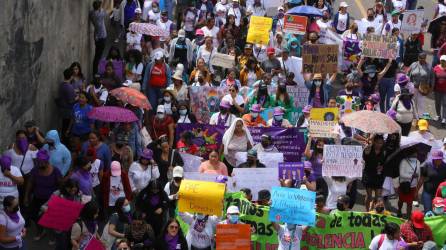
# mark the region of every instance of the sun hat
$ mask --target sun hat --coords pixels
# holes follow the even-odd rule
[[[154,56],[155,60],[159,60],[163,58],[164,56],[163,52],[161,51],[156,51]]]
[[[261,111],[261,105],[259,104],[254,104],[250,109],[251,112],[260,113]]]
[[[410,79],[407,75],[403,73],[399,73],[398,75],[397,73],[397,81],[396,79],[397,84],[401,85],[399,86],[405,86],[408,82],[409,84]]]
[[[134,11],[135,14],[141,14],[142,12],[141,8],[136,8]]]
[[[183,80],[182,76],[182,72],[175,72],[173,76],[172,77],[173,79],[182,81]]]
[[[308,113],[307,114],[311,112],[312,106],[311,105],[307,105],[303,108],[302,112],[304,113]]]
[[[219,106],[223,108],[230,108],[231,107],[230,103],[226,100],[223,100],[221,101]]]
[[[339,7],[348,7],[349,5],[344,1],[340,3]]]
[[[274,108],[273,116],[274,115],[283,115],[284,113],[283,109],[279,107],[278,107]]]
[[[229,206],[227,210],[227,214],[240,214],[239,208],[236,206],[232,206],[234,205],[230,206]]]
[[[121,176],[121,166],[120,162],[116,161],[112,161],[114,162],[111,162],[111,175],[116,177],[117,176]]]

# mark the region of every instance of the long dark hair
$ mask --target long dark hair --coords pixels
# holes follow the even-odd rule
[[[184,242],[186,241],[182,230],[180,226],[180,225],[179,221],[175,218],[169,218],[166,223],[164,229],[163,227],[162,234],[160,236],[163,240],[164,238],[164,237],[168,232],[168,228],[171,223],[176,222],[178,226],[178,230],[179,242]]]
[[[130,58],[134,58],[134,62],[136,66],[140,63],[142,62],[142,54],[139,50],[133,49],[131,50],[129,50],[126,55],[126,61],[129,62],[130,62]]]
[[[278,103],[278,99],[279,99],[281,94],[285,95],[284,96],[284,102],[287,106],[290,102],[290,98],[288,92],[287,94],[286,85],[285,87],[285,91],[284,91],[279,87],[277,88],[276,93],[276,102],[275,106],[279,106]]]
[[[72,179],[66,179],[68,180],[64,181],[59,190],[61,195],[65,197],[71,197],[71,194],[68,193],[67,189],[76,188],[79,193],[79,186],[78,182]]]
[[[123,209],[124,204],[126,199],[125,197],[120,197],[116,200],[115,205],[115,210],[118,215],[119,221],[126,223],[129,223],[129,218],[128,216],[124,214]]]
[[[99,212],[99,208],[96,202],[92,201],[91,201],[87,203],[86,203],[82,209],[79,216],[81,220],[86,221],[92,221],[95,219],[95,215]]]
[[[325,103],[324,92],[324,87],[325,81],[321,79],[321,84],[319,88],[319,95],[321,104],[323,104]],[[316,92],[316,86],[313,82],[310,89],[310,93],[309,95],[310,99],[314,101],[314,99]]]
[[[73,62],[70,67],[70,70],[71,68],[72,72],[74,72],[73,69],[75,67],[77,67],[79,70],[79,74],[78,74],[81,79],[84,79],[84,75],[83,75],[81,66],[79,62]]]

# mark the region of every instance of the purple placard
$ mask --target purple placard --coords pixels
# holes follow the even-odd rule
[[[267,134],[271,136],[273,140],[273,144],[277,147],[278,150],[284,154],[284,162],[301,162],[304,150],[306,146],[304,138],[304,133],[299,131],[299,128],[278,128],[272,127],[268,128],[264,127],[248,127],[255,143],[261,143],[261,134]],[[222,138],[225,131],[225,127],[206,124],[178,124],[176,130],[176,137],[178,141],[182,133],[186,131],[191,131],[194,136],[193,143],[199,147],[200,151],[197,155],[207,158],[207,154],[214,149],[218,150],[218,149],[221,144]]]
[[[282,162],[284,163],[279,163],[278,170],[278,175],[279,179],[284,179],[282,180],[288,179],[292,179],[293,181],[302,180],[303,177],[305,173],[304,172],[304,164],[301,162]]]

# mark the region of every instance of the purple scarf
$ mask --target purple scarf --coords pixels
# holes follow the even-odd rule
[[[283,120],[278,121],[273,118],[272,126],[275,127],[281,127],[282,125]]]
[[[16,223],[18,223],[20,221],[20,217],[18,212],[9,212],[5,211],[6,215],[13,221]]]
[[[179,237],[178,233],[176,236],[172,236],[167,233],[164,238],[166,242],[168,247],[167,249],[170,250],[176,250],[177,248],[177,246]]]
[[[27,138],[22,138],[16,141],[16,145],[19,150],[24,156],[27,151],[29,146],[29,144]]]
[[[411,98],[404,98],[401,100],[404,106],[407,110],[410,110],[411,108]]]
[[[219,113],[218,118],[217,125],[220,125],[225,126],[228,119],[230,115],[229,113],[226,114],[226,118],[223,119],[221,116],[221,113]]]

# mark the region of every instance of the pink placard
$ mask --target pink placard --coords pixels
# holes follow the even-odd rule
[[[76,202],[67,200],[54,195],[52,195],[48,203],[48,210],[43,214],[38,223],[40,225],[44,227],[50,228],[61,231],[67,231],[72,228],[73,223],[77,220],[81,210],[83,206],[80,202]]]
[[[85,249],[86,250],[105,250],[105,248],[103,244],[99,240],[94,237],[89,241],[89,242]]]

